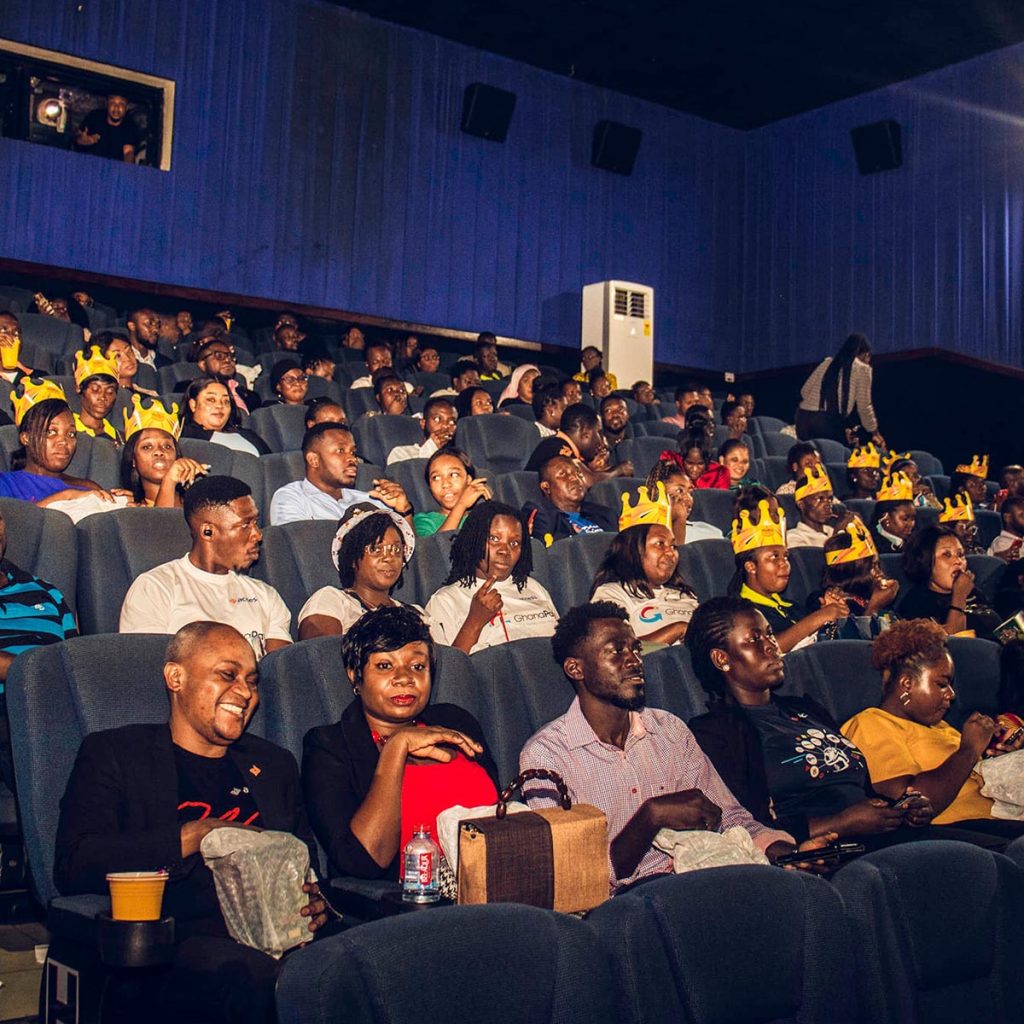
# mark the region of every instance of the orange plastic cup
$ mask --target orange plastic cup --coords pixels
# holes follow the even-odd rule
[[[111,902],[111,915],[114,920],[135,921],[160,920],[163,894],[168,875],[166,871],[149,871],[147,872],[114,872],[106,875],[110,890]]]
[[[17,370],[20,353],[20,338],[17,337],[4,344],[0,344],[0,365],[5,371]]]

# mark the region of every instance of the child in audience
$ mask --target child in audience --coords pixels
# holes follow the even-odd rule
[[[1000,507],[1002,530],[989,547],[988,554],[1008,562],[1020,559],[1024,543],[1024,496],[1012,495],[1005,498]]]
[[[951,498],[945,499],[943,508],[938,517],[939,524],[951,528],[962,544],[965,555],[984,554],[985,550],[977,542],[977,528],[972,501],[962,490]]]
[[[958,464],[950,478],[950,496],[964,491],[970,498],[975,508],[988,509],[988,495],[986,483],[989,465],[989,455],[979,456],[975,453],[970,464]]]
[[[731,539],[735,557],[736,571],[728,589],[728,594],[748,600],[762,612],[775,633],[781,650],[784,654],[814,642],[817,632],[826,624],[847,616],[850,610],[844,601],[828,598],[821,608],[799,619],[792,610],[794,605],[781,596],[788,585],[791,570],[785,538],[784,516],[778,511],[773,512],[767,498],[762,498],[755,514],[744,508],[733,522]]]
[[[727,440],[720,448],[718,454],[718,461],[729,473],[729,489],[735,491],[757,482],[748,477],[750,465],[750,451],[745,442],[737,440]]]
[[[858,519],[851,519],[825,542],[823,551],[825,562],[820,591],[810,596],[807,603],[808,612],[814,612],[825,603],[846,604],[850,614],[845,618],[828,623],[819,630],[818,639],[872,639],[895,618],[890,611],[899,591],[899,582],[885,577],[870,532]]]
[[[656,493],[659,482],[664,485],[671,507],[671,527],[676,546],[704,539],[720,539],[723,535],[719,528],[708,523],[689,519],[694,503],[693,493],[694,485],[688,474],[673,457],[676,453],[664,453],[652,468],[645,483],[649,494]]]
[[[880,553],[890,553],[902,551],[916,524],[916,511],[912,483],[906,475],[898,472],[885,478],[876,494],[876,503],[872,511],[869,524],[875,543]]]
[[[346,510],[332,543],[331,554],[339,575],[340,587],[329,586],[318,589],[306,602],[298,615],[299,640],[328,635],[340,635],[346,632],[366,613],[384,607],[408,607],[422,616],[422,609],[395,600],[391,595],[393,590],[401,585],[403,570],[415,551],[415,537],[407,522],[398,514],[369,503],[357,503]]]
[[[824,466],[819,464],[804,471],[804,481],[796,488],[794,496],[800,515],[800,523],[788,530],[785,540],[789,548],[802,547],[823,547],[835,529],[828,523],[836,517],[833,508],[833,492],[830,480]]]
[[[493,497],[485,477],[477,477],[476,471],[467,454],[454,446],[449,445],[441,449],[428,460],[425,469],[425,478],[432,495],[439,506],[439,511],[427,511],[415,513],[413,517],[414,530],[417,536],[429,536],[439,532],[446,532],[458,530],[470,508],[480,500],[489,500]]]
[[[685,636],[688,624],[699,602],[696,594],[684,581],[678,570],[679,557],[671,527],[671,509],[664,483],[658,483],[652,499],[647,487],[640,487],[636,505],[630,505],[625,494],[619,524],[620,532],[611,543],[597,571],[590,593],[590,601],[612,601],[626,609],[635,634],[647,643],[670,644],[681,642]]]
[[[843,499],[874,499],[881,477],[881,455],[872,441],[865,446],[853,449],[847,461],[847,475],[850,491]]]
[[[821,453],[813,442],[799,442],[791,447],[787,454],[787,466],[791,479],[778,487],[775,493],[779,495],[793,495],[798,485],[803,483],[805,479],[804,471],[822,463]]]
[[[451,554],[451,571],[445,584],[430,598],[426,610],[434,640],[471,653],[520,638],[552,635],[559,616],[546,589],[530,576],[532,565],[532,549],[525,522],[518,511],[492,499],[474,505],[453,544]]]

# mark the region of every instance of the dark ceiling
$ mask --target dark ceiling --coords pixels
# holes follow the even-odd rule
[[[414,0],[345,0],[344,6],[587,82],[740,128],[752,128],[1024,40],[1024,0],[710,0]]]

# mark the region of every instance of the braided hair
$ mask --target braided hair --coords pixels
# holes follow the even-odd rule
[[[715,700],[726,699],[727,691],[721,672],[711,661],[711,650],[725,649],[728,635],[738,614],[751,610],[755,607],[748,601],[730,596],[713,598],[699,606],[694,613],[685,635],[684,643],[690,652],[693,669],[705,691]]]
[[[488,536],[494,519],[500,516],[509,517],[520,524],[522,540],[519,558],[512,570],[511,577],[518,590],[522,591],[532,570],[532,550],[528,526],[521,512],[504,503],[492,499],[477,503],[469,512],[452,545],[451,554],[451,569],[445,585],[456,583],[466,587],[473,585],[477,581],[476,567],[486,557]]]
[[[19,436],[23,434],[27,437],[27,443],[12,451],[10,462],[11,470],[21,470],[25,468],[30,452],[34,455],[39,452],[44,443],[48,430],[55,419],[62,414],[71,410],[64,400],[56,398],[43,400],[30,407],[25,413],[18,427]]]

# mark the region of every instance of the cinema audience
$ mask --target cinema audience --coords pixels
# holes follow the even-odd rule
[[[340,645],[347,679],[336,684],[351,686],[354,697],[337,723],[313,728],[305,735],[302,771],[303,787],[313,829],[327,855],[329,876],[400,879],[403,871],[401,853],[417,828],[425,824],[436,837],[436,815],[454,804],[470,807],[496,803],[499,780],[479,723],[469,713],[452,704],[429,702],[436,669],[434,642],[420,617],[404,607],[384,607],[364,615],[347,631]]]
[[[213,377],[199,377],[190,382],[183,396],[183,423],[180,437],[204,440],[251,455],[269,455],[270,448],[260,436],[248,428],[242,426],[238,407],[233,401],[226,385]]]
[[[786,531],[786,543],[789,548],[806,547],[823,548],[826,542],[834,533],[834,527],[830,524],[835,518],[832,486],[825,467],[819,463],[805,470],[803,482],[796,486],[794,496],[800,516],[800,522]]]
[[[702,521],[690,521],[694,503],[694,485],[688,473],[682,467],[674,452],[665,452],[653,466],[645,482],[649,494],[656,493],[659,481],[664,485],[671,507],[671,527],[676,545],[707,539],[721,539],[723,534],[720,528]]]
[[[323,587],[314,592],[298,613],[299,640],[326,635],[340,635],[348,631],[362,615],[383,607],[411,607],[391,598],[392,591],[401,584],[402,573],[415,551],[415,537],[409,524],[395,513],[368,503],[359,503],[349,507],[342,519],[331,545],[331,556],[339,575],[340,586]],[[414,608],[421,615],[422,609]]]
[[[454,446],[449,445],[438,451],[428,460],[424,473],[431,494],[439,510],[418,512],[412,517],[416,536],[429,536],[439,532],[447,532],[458,530],[470,508],[481,500],[491,500],[493,496],[485,477],[479,477],[467,454]]]
[[[876,502],[873,508],[868,525],[872,532],[875,543],[881,553],[902,552],[915,527],[917,514],[912,483],[904,473],[897,472],[882,481],[876,494]]]
[[[145,406],[139,396],[133,396],[132,414],[124,413],[124,429],[125,443],[121,455],[121,484],[131,493],[134,504],[150,507],[182,507],[184,492],[199,478],[207,474],[210,467],[182,455],[177,439],[180,428],[176,403],[169,412],[157,398]]]
[[[451,570],[447,579],[426,604],[426,612],[434,641],[456,647],[470,654],[482,649],[530,636],[551,636],[559,616],[546,589],[532,575],[532,550],[527,527],[521,514],[509,506],[493,500],[484,500],[473,506],[459,530],[451,549]]]
[[[81,434],[104,439],[119,446],[124,442],[121,435],[108,419],[117,399],[119,373],[116,361],[104,355],[99,347],[92,346],[87,356],[80,352],[75,354],[74,382],[80,397],[80,411],[73,414],[75,429]]]
[[[429,458],[454,440],[458,415],[454,404],[448,398],[430,398],[424,406],[421,424],[425,439],[422,444],[402,445],[393,447],[387,457],[387,465],[406,460]]]
[[[1024,542],[1024,497],[1017,495],[1010,495],[1001,503],[1000,512],[1002,529],[988,548],[988,554],[1008,562],[1020,559]]]
[[[587,499],[588,489],[582,470],[573,459],[562,455],[556,455],[544,461],[537,473],[539,496],[526,502],[522,509],[531,535],[549,546],[556,541],[583,533],[596,533],[615,530],[615,519],[608,509]]]
[[[258,510],[248,485],[234,478],[214,475],[197,480],[184,494],[183,512],[191,537],[191,548],[185,555],[139,575],[128,590],[121,609],[119,631],[123,633],[169,633],[193,622],[208,620],[230,624],[243,635],[258,657],[291,643],[291,614],[274,587],[243,574],[258,560],[263,533],[258,526]]]
[[[228,932],[211,872],[200,852],[200,843],[213,829],[244,826],[290,833],[307,845],[313,871],[320,873],[317,846],[304,809],[297,765],[289,752],[246,731],[260,701],[256,660],[246,639],[228,623],[197,620],[179,629],[168,645],[163,673],[169,704],[168,721],[91,732],[82,742],[60,804],[53,878],[62,895],[108,894],[107,872],[168,870],[162,911],[174,919],[174,959],[167,969],[134,981],[154,987],[147,1002],[157,1019],[252,1024],[274,1024],[274,986],[283,961],[235,941]],[[309,938],[327,924],[327,908],[314,881],[302,885]]]

